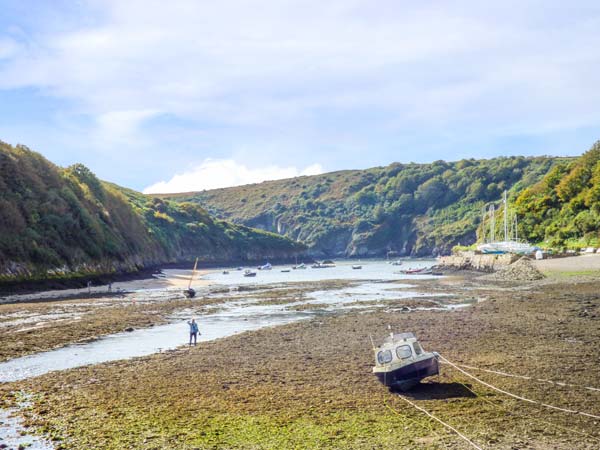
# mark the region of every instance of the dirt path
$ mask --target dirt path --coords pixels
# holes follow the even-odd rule
[[[539,270],[548,275],[564,273],[575,273],[579,272],[584,273],[600,271],[600,254],[583,254],[585,255],[560,258],[532,261],[532,264]]]

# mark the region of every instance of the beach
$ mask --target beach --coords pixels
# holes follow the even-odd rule
[[[460,431],[483,448],[514,449],[594,449],[600,444],[599,419],[553,409],[504,395],[444,364],[439,378],[430,378],[402,397],[381,385],[370,371],[374,361],[370,337],[379,342],[389,330],[414,332],[426,350],[438,352],[449,361],[471,367],[464,370],[491,385],[525,398],[574,411],[600,416],[600,393],[584,387],[600,387],[598,340],[600,336],[598,281],[593,275],[547,277],[541,281],[516,283],[489,280],[469,271],[446,277],[410,280],[411,288],[419,297],[392,299],[353,310],[329,311],[283,325],[267,327],[156,354],[56,372],[0,386],[4,405],[15,405],[15,392],[29,392],[32,406],[22,412],[26,425],[49,438],[55,448],[141,449],[302,448],[410,449],[431,448],[470,448],[465,441],[406,402],[406,398]],[[265,302],[289,306],[309,288],[305,285],[288,295],[283,288],[263,297]],[[432,307],[438,294],[444,294],[455,307],[445,309]],[[523,379],[478,370],[485,369],[533,378]],[[565,386],[532,380],[537,378],[570,384]]]

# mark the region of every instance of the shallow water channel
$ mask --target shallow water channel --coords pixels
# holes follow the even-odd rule
[[[399,267],[379,261],[365,264],[362,270],[352,270],[350,263],[342,264],[334,268],[295,270],[291,273],[281,273],[282,267],[275,267],[270,271],[263,271],[254,279],[245,279],[236,271],[229,276],[217,271],[205,277],[213,284],[226,287],[225,291],[215,295],[235,299],[220,305],[218,311],[199,317],[201,335],[199,341],[205,341],[230,336],[237,333],[293,322],[344,309],[355,308],[373,307],[373,303],[383,303],[387,300],[419,297],[425,295],[407,290],[411,285],[387,281],[408,278],[397,274]],[[194,312],[183,309],[170,317],[169,324],[109,335],[88,343],[69,345],[65,347],[10,360],[0,363],[0,382],[11,382],[41,375],[52,371],[68,369],[111,361],[143,356],[178,347],[186,343],[188,330],[187,321]],[[353,285],[337,289],[323,290],[314,290],[297,302],[271,305],[260,304],[256,299],[244,299],[246,293],[234,291],[237,286],[250,284],[267,288],[277,282],[293,287],[294,282],[328,280],[332,279],[353,280]],[[410,266],[415,267],[432,265],[431,261],[413,261]],[[290,306],[313,305],[318,307],[300,311]],[[155,296],[159,293],[152,289],[147,295]],[[143,295],[143,291],[136,291],[136,296]],[[211,288],[204,288],[205,293]],[[198,298],[199,306],[202,300]]]
[[[406,284],[369,282],[335,290],[313,291],[301,300],[292,303],[268,305],[258,304],[257,300],[237,300],[223,303],[218,311],[198,318],[200,329],[200,342],[230,336],[237,333],[303,320],[317,315],[349,308],[361,308],[361,303],[384,302],[391,299],[420,297],[422,294],[403,289],[410,287]],[[113,334],[88,343],[71,345],[54,350],[17,358],[0,363],[0,382],[11,382],[41,375],[51,371],[63,370],[110,361],[143,356],[178,347],[186,343],[188,328],[187,321],[194,312],[183,309],[170,317],[171,323],[158,326]],[[317,304],[318,308],[302,311],[295,310],[292,306]]]

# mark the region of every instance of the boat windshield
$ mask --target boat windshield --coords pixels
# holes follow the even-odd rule
[[[378,352],[377,357],[379,364],[386,364],[392,361],[392,352],[389,350],[383,350]]]
[[[398,358],[402,359],[406,359],[411,357],[412,355],[412,351],[409,345],[402,345],[397,347],[396,352]]]

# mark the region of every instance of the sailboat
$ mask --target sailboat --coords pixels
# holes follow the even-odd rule
[[[194,276],[197,268],[198,258],[196,258],[194,266],[190,278],[187,289],[183,292],[185,297],[190,299],[195,297],[196,293],[196,292],[191,286],[193,279]]]
[[[497,241],[495,238],[495,207],[492,203],[487,211],[484,207],[483,221],[484,225],[483,229],[485,234],[485,218],[489,215],[490,223],[490,240],[477,246],[477,249],[484,254],[503,254],[507,253],[523,255],[531,254],[540,249],[536,246],[534,246],[525,241],[518,239],[518,231],[517,227],[518,223],[516,214],[513,215],[511,226],[511,232],[509,232],[509,208],[507,198],[507,191],[504,191],[503,197],[504,211],[504,241]]]

